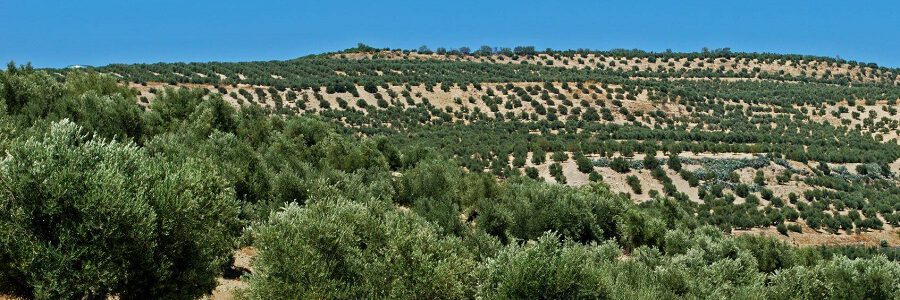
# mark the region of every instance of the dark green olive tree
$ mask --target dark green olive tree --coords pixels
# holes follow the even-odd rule
[[[319,199],[311,199],[305,208],[292,204],[272,216],[267,223],[254,230],[258,254],[254,262],[254,273],[248,277],[250,288],[245,292],[248,299],[359,299],[366,298],[389,299],[466,299],[474,285],[468,278],[474,264],[473,256],[464,248],[458,238],[441,236],[435,227],[413,212],[397,210],[386,203],[378,202],[363,203],[350,201],[339,197],[324,196]]]
[[[205,161],[193,160],[178,164],[157,160],[132,144],[93,139],[76,125],[65,120],[53,124],[43,137],[14,140],[0,163],[0,260],[0,293],[39,299],[102,299],[112,295],[127,299],[165,298],[170,299],[194,299],[209,292],[216,284],[215,278],[229,257],[235,234],[238,208],[232,190]]]

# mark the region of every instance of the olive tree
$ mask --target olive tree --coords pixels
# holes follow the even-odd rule
[[[248,277],[249,287],[245,295],[251,299],[278,299],[288,297],[303,299],[327,298],[350,299],[368,298],[391,299],[449,299],[466,298],[473,285],[466,280],[474,265],[474,258],[463,246],[458,238],[440,236],[434,226],[412,212],[396,210],[387,203],[371,201],[367,203],[349,201],[340,197],[329,196],[311,200],[305,208],[292,203],[269,218],[269,222],[255,229],[254,235],[258,252],[254,262],[254,273]]]
[[[525,245],[511,244],[502,249],[496,257],[481,264],[475,273],[479,281],[476,297],[482,299],[600,299],[611,298],[610,293],[611,274],[608,269],[622,252],[614,241],[607,241],[600,245],[584,245],[570,242],[560,243],[557,235],[547,232],[536,240]]]
[[[122,299],[152,298],[193,299],[209,292],[216,284],[215,278],[229,257],[235,233],[238,208],[233,192],[206,162],[193,160],[178,164],[157,160],[133,144],[93,139],[74,123],[64,120],[53,124],[44,137],[13,140],[0,166],[0,292],[28,298],[45,299],[77,298],[94,299],[116,296]]]
[[[605,185],[593,184],[576,188],[571,188],[561,185],[552,185],[534,181],[513,179],[507,182],[496,199],[485,199],[477,206],[478,216],[476,223],[487,232],[500,238],[504,241],[519,239],[525,240],[536,239],[549,230],[557,232],[561,237],[581,242],[601,241],[615,236],[617,231],[614,217],[624,211],[628,203],[613,194]]]

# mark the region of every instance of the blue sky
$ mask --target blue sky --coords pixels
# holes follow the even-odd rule
[[[484,45],[502,46],[533,45],[540,49],[551,47],[556,49],[585,48],[595,49],[634,48],[657,51],[696,51],[704,47],[714,48],[729,47],[736,51],[793,53],[834,56],[900,68],[900,2],[896,1],[478,1],[251,1],[204,0],[88,1],[0,0],[0,61],[30,62],[39,67],[59,67],[74,64],[104,65],[109,63],[276,60],[348,48],[362,42],[378,47],[398,48],[479,46]]]

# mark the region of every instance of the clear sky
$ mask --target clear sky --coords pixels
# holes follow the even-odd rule
[[[276,60],[350,48],[360,41],[376,47],[416,48],[422,45],[435,47],[533,45],[540,49],[588,48],[592,49],[633,48],[655,51],[697,51],[704,47],[714,48],[729,47],[736,51],[792,53],[842,57],[892,67],[900,67],[900,1],[698,1],[694,0],[670,1],[469,1],[216,1],[198,0],[90,1],[0,0],[0,61],[32,62],[36,67],[60,67],[73,64],[104,65],[109,63]]]

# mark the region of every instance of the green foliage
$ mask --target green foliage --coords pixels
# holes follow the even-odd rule
[[[734,191],[736,195],[740,197],[745,198],[749,195],[749,188],[746,184],[740,183],[736,185],[735,186]]]
[[[900,277],[900,265],[888,261],[883,257],[861,260],[853,260],[843,257],[838,257],[810,267],[797,267],[778,272],[771,276],[772,283],[770,289],[772,297],[779,299],[837,299],[841,298],[864,299],[889,299],[897,297],[897,282]],[[801,278],[805,280],[797,280]]]
[[[672,154],[668,157],[667,162],[667,166],[672,170],[678,172],[682,170],[682,165],[681,158],[676,154]]]
[[[593,164],[590,159],[589,159],[583,154],[580,153],[576,155],[576,164],[579,171],[586,174],[590,173],[594,171],[593,166]]]
[[[659,166],[659,162],[656,158],[654,154],[650,153],[646,154],[643,160],[643,167],[648,170],[652,170],[658,168]]]
[[[557,151],[552,154],[552,157],[553,161],[558,162],[563,162],[569,159],[569,155],[565,152],[561,151]]]
[[[787,226],[783,223],[779,223],[781,224],[776,225],[776,228],[779,233],[783,235],[788,235],[788,230]]]
[[[557,183],[564,184],[567,182],[563,173],[562,166],[557,162],[553,162],[549,167],[549,171],[551,176],[552,176],[556,179]]]
[[[759,186],[763,186],[766,185],[765,178],[764,174],[762,170],[758,170],[755,174],[754,179],[754,183]]]
[[[0,72],[0,85],[4,94],[0,97],[5,104],[5,110],[14,116],[17,120],[29,125],[43,121],[58,121],[64,119],[69,119],[79,124],[90,132],[94,132],[97,136],[122,140],[132,139],[139,140],[143,133],[143,128],[140,108],[136,105],[135,92],[118,84],[111,76],[90,72],[69,73],[63,82],[59,82],[44,72],[34,70],[29,67],[18,69],[11,66],[6,72]]]
[[[321,149],[324,154],[323,163],[328,166],[340,171],[351,172],[362,169],[379,169],[384,170],[388,169],[388,162],[378,149],[376,144],[369,140],[360,143],[342,136],[331,135],[325,138],[321,144]]]
[[[688,53],[651,53],[639,51],[535,51],[533,47],[481,48],[476,53],[486,61],[521,59],[521,63],[490,63],[457,59],[385,60],[375,48],[361,45],[352,52],[371,54],[371,59],[344,59],[345,52],[278,62],[113,65],[96,69],[121,75],[121,79],[91,70],[35,70],[28,65],[0,71],[0,224],[0,293],[29,298],[195,298],[210,291],[242,225],[249,225],[241,242],[260,250],[245,296],[249,298],[580,298],[643,299],[891,298],[897,291],[896,249],[840,247],[794,248],[775,239],[744,235],[732,238],[721,230],[774,226],[780,233],[800,232],[803,222],[815,230],[846,233],[900,226],[900,191],[887,165],[900,158],[900,146],[879,138],[897,128],[897,120],[866,118],[866,107],[837,109],[863,122],[855,128],[810,120],[841,101],[871,105],[887,100],[886,112],[900,96],[892,77],[897,70],[848,63],[848,74],[781,74],[754,66],[740,72],[704,66],[756,62],[806,67],[811,62],[842,64],[846,62],[815,57],[731,52],[727,49]],[[562,164],[573,152],[576,165],[593,182],[603,181],[585,154],[597,155],[596,164],[623,173],[647,167],[665,192],[649,191],[653,199],[636,206],[601,183],[575,188],[518,177],[530,151],[534,165],[543,164],[551,152],[550,174],[564,184]],[[759,170],[752,185],[740,183],[737,169],[766,167],[774,163],[786,168],[774,178],[780,183],[802,178],[812,189],[783,201],[772,193]],[[436,107],[412,87],[432,92],[486,90],[485,97],[470,96],[466,107]],[[666,165],[699,190],[700,204],[676,189],[654,154],[669,153]],[[213,84],[211,89],[151,88],[147,99],[116,80],[140,84],[153,82]],[[683,106],[689,114],[646,111],[627,105],[642,93],[654,102]],[[766,153],[750,159],[679,158],[680,153]],[[815,170],[795,169],[787,160],[820,162]],[[616,68],[646,59],[660,68]],[[827,164],[860,163],[855,174]],[[439,55],[467,55],[470,49],[439,49]],[[626,181],[636,193],[642,193],[638,177],[629,175]],[[366,105],[359,87],[376,98],[377,106]],[[525,175],[538,180],[536,167],[524,167]],[[311,95],[318,104],[316,113],[305,107]],[[236,108],[221,96],[227,93],[243,106]],[[738,205],[725,187],[747,201]],[[682,170],[682,163],[702,167],[695,171]],[[630,159],[634,153],[650,153],[642,160]],[[241,83],[255,87],[227,92]],[[718,77],[749,80],[694,80]],[[753,191],[769,202],[764,208]],[[358,99],[355,108],[343,99]]]
[[[601,182],[603,179],[602,175],[595,171],[591,171],[591,172],[588,177],[591,182]]]
[[[611,161],[610,166],[614,171],[621,173],[626,173],[630,172],[630,167],[628,163],[625,159],[621,157],[617,157]]]
[[[508,245],[498,253],[496,258],[489,260],[477,269],[478,283],[476,297],[487,299],[601,299],[609,297],[609,275],[603,275],[604,267],[612,263],[619,255],[620,251],[614,241],[597,246],[593,245],[582,245],[569,242],[560,244],[559,237],[553,234],[544,234],[535,241],[522,246],[515,244]]]
[[[626,177],[626,182],[635,194],[642,194],[642,188],[641,183],[639,178],[633,175],[630,175]]]
[[[59,119],[64,110],[65,102],[58,100],[66,93],[64,87],[47,73],[34,70],[29,64],[22,67],[16,67],[14,63],[10,62],[6,71],[0,73],[0,86],[2,86],[2,98],[5,111],[11,116],[17,117],[25,124],[29,124],[45,118],[52,119]]]
[[[830,175],[831,171],[831,169],[828,165],[828,164],[822,161],[820,161],[817,166],[817,169],[823,173],[825,175]]]
[[[578,241],[598,241],[615,236],[616,226],[613,218],[624,210],[627,204],[624,200],[614,195],[604,186],[595,184],[578,188],[571,188],[559,185],[549,185],[533,181],[513,180],[503,185],[497,199],[485,199],[479,203],[477,224],[487,232],[500,238],[504,241],[536,239],[548,230],[554,230],[562,238]]]
[[[118,295],[128,299],[141,297],[180,299],[193,299],[208,292],[216,285],[215,278],[229,256],[236,230],[238,206],[231,191],[206,161],[192,160],[180,165],[154,159],[132,144],[93,140],[77,126],[67,121],[53,124],[44,138],[13,141],[8,155],[0,164],[0,185],[3,191],[0,244],[0,257],[4,258],[0,277],[9,284],[0,286],[13,294],[31,298],[73,298]]]
[[[304,208],[292,204],[271,217],[269,222],[254,230],[258,251],[254,264],[255,271],[247,279],[251,287],[245,294],[249,299],[268,299],[289,297],[308,298],[434,298],[449,299],[466,298],[473,286],[467,279],[475,263],[473,257],[462,245],[459,239],[439,235],[434,227],[413,213],[401,212],[379,203],[352,202],[341,198],[329,197],[314,200]]]
[[[150,111],[144,116],[144,120],[147,124],[148,130],[151,134],[156,134],[174,129],[181,124],[177,121],[186,120],[193,113],[198,104],[203,101],[203,93],[199,90],[192,90],[184,88],[177,89],[171,88],[167,88],[155,98],[149,107]]]
[[[411,205],[414,211],[436,224],[446,232],[461,234],[463,229],[459,219],[461,208],[471,206],[480,200],[495,194],[497,188],[493,180],[483,175],[466,173],[451,161],[443,160],[424,160],[406,172],[397,182],[397,195],[394,200],[400,205]]]
[[[538,170],[534,167],[526,167],[525,170],[526,175],[530,178],[534,179],[538,179],[539,178],[539,174]]]
[[[616,216],[615,219],[617,227],[617,234],[620,244],[628,250],[634,249],[640,246],[656,246],[662,243],[666,228],[666,224],[663,220],[652,215],[646,212],[635,209],[628,209],[623,213]]]

